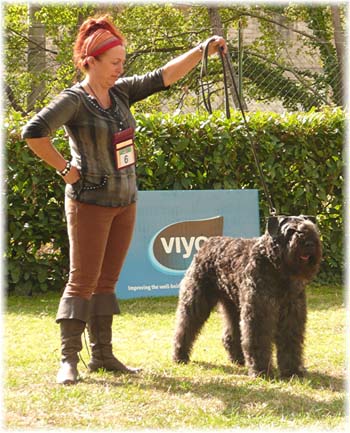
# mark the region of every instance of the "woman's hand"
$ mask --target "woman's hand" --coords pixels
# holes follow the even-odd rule
[[[66,166],[67,162],[60,152],[53,146],[50,137],[41,137],[39,138],[32,138],[26,140],[29,147],[35,154],[52,167],[59,172],[63,170]],[[76,166],[72,166],[66,176],[62,176],[64,180],[67,184],[72,184],[78,181],[81,176],[79,171]]]
[[[227,48],[226,42],[224,38],[216,35],[214,35],[206,40],[202,45],[207,45],[208,41],[212,41],[209,43],[208,54],[211,55],[217,53],[219,48],[221,48],[223,53],[223,54],[227,54],[228,49]]]
[[[72,164],[70,171],[66,174],[68,175],[63,176],[64,181],[68,184],[73,184],[77,182],[81,177],[79,170],[74,166]]]
[[[227,53],[227,47],[225,39],[219,36],[212,36],[203,43],[197,46],[185,53],[169,61],[162,69],[162,74],[164,86],[169,86],[176,82],[190,72],[200,61],[202,57],[202,53],[203,45],[210,40],[209,48],[208,51],[209,55],[216,54],[220,46],[225,54]]]

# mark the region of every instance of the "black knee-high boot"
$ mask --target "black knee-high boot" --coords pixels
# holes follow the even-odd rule
[[[88,365],[90,371],[95,371],[101,368],[103,368],[109,371],[117,371],[125,373],[137,373],[141,369],[131,368],[125,365],[114,356],[112,350],[112,329],[113,315],[120,313],[119,307],[116,298],[114,294],[97,294],[92,296],[90,318],[88,324],[88,329],[91,351],[91,359]]]
[[[66,298],[61,298],[57,315],[56,322],[60,324],[61,336],[61,359],[60,368],[57,375],[57,383],[62,384],[74,384],[78,381],[79,377],[77,366],[79,359],[78,353],[81,351],[82,347],[81,337],[89,317],[89,301],[78,297],[68,297]]]

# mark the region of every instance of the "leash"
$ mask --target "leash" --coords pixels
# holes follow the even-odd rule
[[[227,75],[225,65],[226,64],[232,81],[235,93],[245,126],[254,158],[267,201],[269,205],[269,212],[271,216],[276,216],[276,209],[266,183],[258,156],[256,146],[247,121],[243,107],[242,101],[237,88],[231,64],[228,60],[227,55],[223,53],[222,48],[218,48],[218,52],[221,60],[223,72],[225,99],[225,110],[227,119],[230,119],[231,115],[230,116],[229,96],[227,80]],[[203,77],[208,73],[208,57],[209,45],[214,39],[213,37],[207,41],[203,47],[202,61],[200,75],[200,83],[202,91],[203,102],[207,111],[212,115],[212,109],[210,99],[210,90],[208,80],[205,87]]]

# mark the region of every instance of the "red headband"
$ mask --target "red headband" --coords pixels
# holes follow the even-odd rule
[[[89,57],[90,56],[95,57],[112,48],[116,46],[122,46],[123,44],[122,40],[117,37],[107,30],[103,29],[100,29],[95,32],[88,38],[86,40],[85,52],[85,56]],[[87,59],[85,59],[83,64],[87,64]]]
[[[89,55],[95,57],[97,56],[108,50],[113,47],[122,45],[122,41],[120,39],[114,38],[108,41],[99,48],[98,48]]]

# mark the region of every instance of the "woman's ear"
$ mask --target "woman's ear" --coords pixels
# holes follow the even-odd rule
[[[95,61],[95,58],[92,56],[88,56],[86,59],[86,64],[89,66],[93,66]]]

